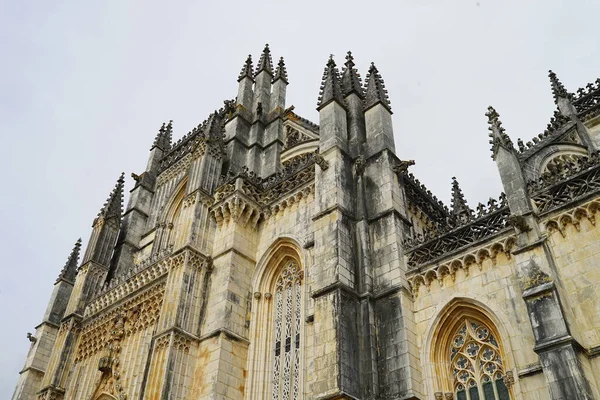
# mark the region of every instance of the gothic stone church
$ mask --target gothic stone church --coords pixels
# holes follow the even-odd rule
[[[395,150],[390,103],[379,71],[372,63],[363,85],[350,52],[340,69],[331,57],[325,67],[318,104],[319,124],[311,123],[286,106],[287,72],[282,58],[274,67],[268,45],[255,66],[249,56],[241,71],[237,96],[173,144],[171,121],[158,130],[145,170],[134,177],[127,208],[123,210],[124,179],[122,175],[96,219],[80,263],[78,241],[57,279],[44,317],[30,338],[31,346],[12,400],[84,400],[233,399],[238,400],[413,399],[429,400],[600,399],[600,230],[596,225],[600,202],[600,79],[573,93],[568,91],[551,71],[551,86],[557,108],[545,131],[528,142],[513,144],[493,107],[487,108],[492,156],[505,189],[486,204],[468,205],[456,180],[452,182],[452,205],[446,208],[410,171],[411,161],[402,160]]]

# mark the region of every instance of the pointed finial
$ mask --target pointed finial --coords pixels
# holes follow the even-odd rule
[[[385,88],[384,82],[379,72],[374,63],[371,63],[366,79],[365,111],[377,104],[382,104],[391,114],[391,107],[387,91]]]
[[[172,120],[170,120],[167,125],[163,123],[154,141],[152,148],[157,147],[164,151],[168,151],[171,147],[172,137]]]
[[[257,76],[260,72],[265,71],[272,75],[273,69],[273,65],[271,56],[269,46],[267,43],[260,57],[257,67],[257,69],[254,76]]]
[[[342,91],[345,97],[352,93],[356,93],[360,98],[364,98],[364,91],[360,77],[360,75],[354,67],[354,59],[352,55],[351,51],[347,51],[346,60],[342,73]]]
[[[570,96],[563,84],[560,81],[555,73],[550,69],[548,75],[550,79],[552,92],[554,99],[555,103],[557,103],[559,97],[570,99]]]
[[[55,283],[57,283],[61,280],[65,280],[72,283],[74,282],[77,272],[78,262],[80,253],[81,243],[82,241],[80,237],[75,244],[73,249],[69,256],[65,265],[62,269]]]
[[[342,93],[340,75],[332,54],[330,55],[323,74],[317,105],[317,110],[319,110],[332,101],[336,101],[341,105],[345,106]]]
[[[452,177],[452,190],[451,211],[453,215],[463,221],[471,220],[473,212],[468,205],[456,177]]]
[[[490,131],[489,135],[491,139],[489,144],[492,144],[492,158],[496,159],[495,158],[497,154],[499,148],[502,147],[510,151],[514,151],[515,150],[512,142],[508,135],[506,134],[501,122],[499,119],[499,115],[495,109],[490,105],[486,114],[485,114],[488,118],[488,123],[489,125],[488,130]]]
[[[124,171],[120,176],[114,188],[99,213],[97,218],[94,222],[95,225],[97,219],[100,218],[107,219],[112,217],[116,217],[120,218],[122,214],[123,210],[123,201],[124,179]]]
[[[279,79],[283,80],[286,83],[288,83],[288,79],[287,72],[284,61],[284,57],[280,57],[275,73],[275,75],[272,81],[273,83]]]
[[[238,82],[239,82],[245,78],[250,78],[248,79],[253,80],[253,69],[252,56],[250,55],[249,54],[242,69],[238,77]]]

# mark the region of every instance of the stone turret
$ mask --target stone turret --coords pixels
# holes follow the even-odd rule
[[[75,286],[66,313],[68,315],[74,313],[81,316],[86,303],[102,286],[108,273],[114,248],[120,228],[123,209],[124,174],[121,174],[116,184],[92,225],[92,231],[79,273],[75,282]]]
[[[517,271],[523,299],[526,304],[535,340],[534,351],[539,355],[544,372],[548,381],[552,399],[591,399],[590,388],[576,355],[580,346],[572,336],[567,323],[567,311],[570,307],[563,308],[558,294],[563,290],[560,278],[555,272],[555,261],[547,242],[540,230],[540,222],[532,206],[524,173],[513,145],[501,124],[498,113],[490,105],[487,114],[492,147],[492,156],[497,165],[510,211],[509,223],[514,227],[517,238],[518,248],[512,251],[515,257]],[[556,79],[553,90],[560,99],[566,92]]]
[[[78,239],[54,285],[51,297],[41,322],[36,328],[35,334],[27,334],[31,344],[24,368],[21,370],[17,386],[12,398],[14,400],[24,400],[35,398],[41,387],[41,381],[48,367],[49,355],[54,346],[60,324],[64,316],[67,305],[72,292],[76,275],[82,239]]]
[[[237,101],[236,106],[244,107],[243,108],[244,111],[251,111],[253,99],[253,88],[254,80],[253,71],[252,56],[248,55],[243,67],[238,78],[238,84],[239,82]]]
[[[267,117],[263,143],[264,148],[262,157],[261,174],[264,178],[276,173],[281,170],[280,156],[283,148],[284,137],[283,120],[283,116],[286,104],[286,93],[288,82],[288,78],[283,56],[279,60],[272,82],[272,87],[269,110]]]
[[[348,115],[349,150],[354,158],[361,152],[362,145],[366,142],[365,121],[365,117],[363,111],[364,91],[361,80],[360,75],[355,67],[354,60],[352,53],[348,51],[341,78],[342,84],[342,90],[348,110],[347,117]]]
[[[494,108],[490,106],[487,113],[489,128],[488,126],[492,155],[492,157],[496,162],[511,211],[517,215],[522,215],[531,213],[531,206],[527,190],[525,177],[520,164],[517,153],[510,138],[506,133],[499,118],[499,115]]]
[[[163,158],[171,149],[172,143],[173,122],[171,119],[167,124],[163,123],[157,134],[150,151],[146,169],[141,175],[131,174],[136,183],[130,193],[127,207],[122,219],[119,233],[112,258],[108,281],[131,270],[134,266],[133,254],[139,250],[139,243],[145,231],[150,212],[157,177],[160,171],[160,165]]]
[[[577,133],[581,141],[587,148],[589,154],[593,153],[598,147],[594,142],[587,128],[578,116],[577,110],[573,102],[573,95],[567,91],[565,87],[554,72],[550,69],[549,75],[553,97],[556,104],[561,115],[568,118],[575,123]]]
[[[374,63],[372,63],[366,78],[366,87],[364,103],[365,123],[366,127],[367,145],[367,157],[384,149],[387,149],[395,154],[395,147],[391,116],[392,114],[390,102],[384,82],[379,72]]]

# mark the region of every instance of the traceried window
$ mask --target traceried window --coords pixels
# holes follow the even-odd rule
[[[453,376],[453,389],[458,400],[510,400],[509,391],[504,381],[505,373],[503,364],[500,354],[500,347],[491,330],[485,325],[480,322],[466,318],[456,331],[450,343],[449,356],[451,368],[451,376]]]
[[[276,281],[274,297],[273,318],[273,338],[274,342],[272,347],[273,355],[272,383],[271,400],[298,400],[300,396],[300,355],[302,296],[302,284],[303,272],[295,262],[290,262],[285,265]]]

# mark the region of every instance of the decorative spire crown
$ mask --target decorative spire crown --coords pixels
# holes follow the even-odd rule
[[[343,98],[340,77],[338,69],[332,55],[331,54],[324,70],[317,105],[317,111],[332,101],[336,101],[340,104],[346,106]]]
[[[501,122],[499,119],[499,115],[495,109],[490,105],[486,114],[485,114],[488,118],[488,123],[489,125],[488,130],[490,131],[489,136],[491,139],[489,143],[492,145],[491,152],[492,150],[492,158],[494,158],[497,154],[499,147],[502,147],[510,151],[515,151],[513,144],[509,136],[506,134]]]
[[[451,202],[452,214],[456,217],[462,220],[468,220],[472,218],[473,212],[468,205],[456,177],[452,177],[452,198]]]
[[[171,149],[172,137],[172,120],[170,120],[167,125],[163,123],[154,141],[152,148],[157,147],[164,151],[167,151]]]
[[[378,103],[382,104],[391,114],[391,106],[387,91],[383,80],[379,72],[374,63],[371,63],[366,79],[365,111]]]
[[[354,66],[355,66],[353,57],[351,51],[347,51],[346,60],[342,73],[342,89],[344,96],[346,96],[353,92],[357,94],[359,97],[364,98],[364,91],[361,80],[360,75]]]
[[[57,284],[61,280],[65,280],[70,282],[74,282],[77,271],[78,262],[80,253],[81,243],[81,238],[79,238],[75,244],[73,249],[67,260],[66,264],[61,271],[56,281]]]
[[[279,79],[283,80],[286,83],[288,83],[288,79],[287,72],[284,61],[285,60],[282,56],[279,60],[275,73],[275,75],[273,79],[273,83]]]
[[[267,43],[260,57],[257,67],[257,69],[254,76],[257,76],[260,72],[265,71],[272,75],[273,71],[273,65],[271,56],[269,46]]]
[[[114,188],[99,213],[97,218],[109,219],[107,218],[116,217],[120,218],[122,214],[123,210],[123,200],[124,178],[124,173],[122,173],[119,178]]]
[[[555,103],[557,102],[559,97],[570,99],[570,95],[564,86],[560,81],[555,73],[550,69],[548,75],[550,79],[552,92],[554,99]]]
[[[250,55],[249,54],[242,69],[238,77],[238,82],[239,82],[245,78],[250,78],[248,79],[253,80],[253,69],[252,56]]]

